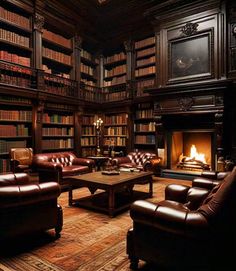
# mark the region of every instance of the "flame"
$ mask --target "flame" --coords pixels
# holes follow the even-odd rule
[[[200,161],[204,163],[206,163],[205,154],[201,153],[199,153],[198,154],[197,149],[195,145],[192,145],[190,151],[190,158],[193,159]]]

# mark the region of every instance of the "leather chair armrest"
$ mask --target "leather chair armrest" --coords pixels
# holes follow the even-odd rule
[[[181,235],[186,236],[186,234],[190,236],[201,236],[202,232],[207,233],[209,228],[206,220],[204,216],[198,212],[193,212],[188,210],[188,208],[183,208],[179,207],[173,208],[173,207],[155,204],[147,201],[139,200],[132,204],[130,212],[131,217],[135,223],[143,224],[154,227],[163,231]]]
[[[0,187],[0,209],[15,207],[17,207],[34,204],[42,201],[54,199],[57,199],[61,192],[59,184],[55,182],[47,182],[49,183],[36,184],[18,185],[14,185],[10,186]]]
[[[192,187],[197,187],[204,188],[210,190],[215,186],[217,185],[222,181],[218,180],[211,179],[205,178],[201,178],[202,177],[198,178],[195,178],[192,182]]]
[[[43,171],[41,170],[50,171],[62,171],[63,167],[63,165],[59,163],[51,162],[39,162],[39,164],[38,162],[36,166],[37,170]]]
[[[217,172],[215,171],[202,171],[201,176],[201,177],[211,179],[217,179]]]
[[[204,200],[208,195],[210,191],[210,190],[204,188],[196,187],[192,187],[188,190],[187,199],[186,197],[186,202],[185,206],[186,206],[191,210],[197,210],[200,206]]]
[[[112,159],[112,165],[114,165],[119,166],[120,164],[131,163],[131,159],[130,161],[129,157],[125,156],[127,157],[117,157]]]
[[[95,161],[93,159],[85,158],[74,158],[72,162],[73,165],[82,165],[90,167],[90,168],[95,166]]]
[[[187,199],[188,192],[191,187],[186,185],[176,184],[169,184],[171,185],[167,185],[165,189],[165,199],[168,200],[176,201],[182,203],[186,203],[186,199]]]
[[[13,172],[15,172],[17,167],[20,165],[20,161],[15,159],[10,159],[10,170]]]
[[[6,174],[0,175],[0,187],[6,186],[19,185],[29,184],[30,182],[29,175],[25,173],[10,173]]]

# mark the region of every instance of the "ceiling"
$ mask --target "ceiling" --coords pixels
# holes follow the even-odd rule
[[[98,0],[58,0],[57,5],[59,4],[64,5],[66,9],[70,10],[70,15],[76,20],[79,33],[83,33],[84,35],[96,37],[102,48],[111,46],[131,37],[134,37],[138,35],[137,33],[141,33],[148,31],[152,28],[151,24],[144,15],[144,12],[156,5],[168,1],[166,0],[103,0],[100,4]],[[48,1],[49,4],[52,1]]]

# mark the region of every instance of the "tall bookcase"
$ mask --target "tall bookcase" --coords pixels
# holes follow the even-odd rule
[[[82,49],[81,50],[81,55],[80,53],[81,58],[80,65],[82,87],[88,90],[92,90],[97,86],[98,76],[98,69],[99,59],[93,56],[88,50]]]
[[[141,104],[137,104],[135,112],[134,121],[134,147],[135,149],[144,150],[154,150],[155,148],[155,126],[153,112],[153,104],[151,103],[139,103]]]
[[[94,125],[95,120],[97,119],[97,115],[91,114],[83,114],[81,117],[81,150],[82,156],[86,157],[87,156],[91,156],[96,154],[96,133]]]
[[[106,113],[104,116],[104,120],[103,141],[103,148],[106,149],[113,148],[115,152],[122,151],[125,153],[127,152],[127,141],[129,137],[128,120],[128,114],[124,112],[125,113]]]
[[[42,152],[65,151],[74,151],[74,112],[67,109],[65,105],[54,105],[50,104],[45,107],[43,114],[42,121]]]
[[[45,28],[43,29],[42,40],[42,67],[45,73],[44,78],[45,83],[45,87],[48,92],[65,96],[73,96],[73,86],[71,80],[73,69],[72,57],[73,51],[71,38],[66,37],[58,32],[55,32],[56,28],[46,24]]]
[[[31,64],[33,48],[32,50],[32,24],[31,13],[24,10],[6,1],[1,1],[0,6],[0,21],[1,25],[0,32],[0,63],[1,73],[0,82],[18,86],[30,88],[32,85],[32,72],[30,68]]]
[[[120,51],[119,53],[116,53],[112,55],[106,56],[104,59],[104,82],[103,86],[106,87],[115,86],[117,85],[126,83],[126,74],[127,70],[126,63],[126,55],[124,51]]]
[[[0,172],[4,172],[9,171],[9,152],[11,148],[20,147],[32,147],[32,109],[31,100],[27,99],[1,95],[0,98],[0,152]]]
[[[142,96],[144,95],[143,90],[145,88],[153,86],[155,84],[156,66],[156,49],[155,36],[151,36],[144,39],[136,41],[135,44],[135,78],[136,82],[137,96]]]

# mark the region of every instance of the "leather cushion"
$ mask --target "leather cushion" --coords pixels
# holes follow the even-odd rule
[[[85,173],[89,172],[89,167],[87,166],[76,165],[73,165],[69,166],[64,166],[62,172],[63,177],[68,176],[75,175],[83,173]]]

